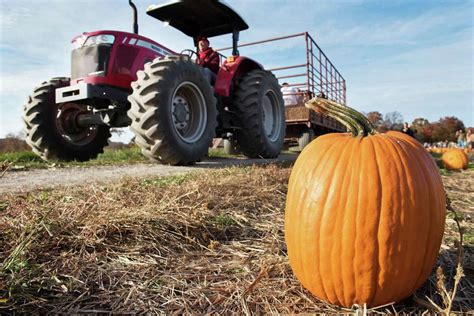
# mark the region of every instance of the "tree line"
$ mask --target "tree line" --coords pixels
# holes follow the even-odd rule
[[[456,131],[461,130],[466,131],[463,121],[453,116],[442,117],[437,122],[430,122],[424,118],[417,118],[413,120],[410,125],[415,134],[415,136],[421,143],[433,143],[443,141],[456,141]],[[366,114],[367,118],[379,132],[385,132],[391,130],[402,130],[404,121],[402,114],[396,111],[388,113],[384,115],[377,111],[373,111]]]

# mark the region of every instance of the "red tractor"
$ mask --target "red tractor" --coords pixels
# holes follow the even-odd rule
[[[109,128],[129,126],[135,136],[135,141],[144,155],[155,161],[175,165],[192,164],[205,156],[214,137],[229,138],[234,146],[247,157],[272,158],[278,156],[283,145],[285,130],[285,116],[283,99],[277,79],[257,62],[249,58],[240,56],[237,48],[239,32],[248,28],[244,20],[226,4],[214,0],[190,0],[172,1],[166,4],[148,7],[147,14],[176,28],[194,39],[195,50],[186,50],[179,54],[152,40],[138,35],[137,12],[135,5],[129,0],[134,12],[134,33],[114,31],[98,31],[85,33],[73,39],[72,64],[71,78],[54,78],[43,83],[35,89],[24,108],[27,141],[34,151],[44,159],[78,160],[82,161],[94,158],[103,151],[110,136]],[[226,58],[221,55],[221,64],[214,85],[204,76],[203,69],[192,60],[197,48],[198,36],[212,37],[232,33],[232,55]]]

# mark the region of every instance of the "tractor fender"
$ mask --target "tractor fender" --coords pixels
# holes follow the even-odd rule
[[[229,97],[232,84],[238,80],[238,78],[252,70],[259,69],[264,69],[262,65],[255,61],[249,58],[241,56],[231,56],[226,59],[220,68],[219,72],[216,79],[215,86],[215,92],[219,95],[225,97]]]

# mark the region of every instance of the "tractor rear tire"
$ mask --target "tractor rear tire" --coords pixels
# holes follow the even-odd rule
[[[131,104],[131,108],[127,113],[132,122],[130,128],[135,135],[135,142],[140,147],[144,155],[154,161],[172,165],[187,165],[192,164],[200,160],[206,155],[214,137],[217,124],[216,98],[214,97],[212,87],[203,75],[200,67],[183,56],[169,56],[158,58],[144,66],[144,70],[137,73],[137,80],[132,83],[133,92],[128,99]]]
[[[274,158],[278,156],[283,147],[285,131],[285,115],[283,97],[277,80],[271,72],[258,69],[249,72],[239,80],[232,101],[232,109],[235,113],[235,123],[237,127],[233,133],[237,149],[246,156],[250,158]]]
[[[86,161],[97,157],[98,154],[103,152],[103,148],[108,144],[108,139],[111,135],[108,126],[100,125],[89,127],[82,127],[72,126],[73,117],[78,113],[87,112],[87,106],[82,104],[68,103],[56,104],[55,99],[55,90],[62,87],[69,86],[70,78],[58,77],[44,82],[38,87],[34,89],[23,109],[23,120],[25,124],[25,129],[26,141],[33,151],[44,160],[48,160],[55,159],[69,161],[73,160],[82,161]]]

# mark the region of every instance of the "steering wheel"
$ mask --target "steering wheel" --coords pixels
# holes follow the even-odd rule
[[[197,55],[196,52],[190,49],[185,49],[180,52],[181,55],[183,55],[187,56],[190,60],[192,59],[195,54],[197,59]]]

